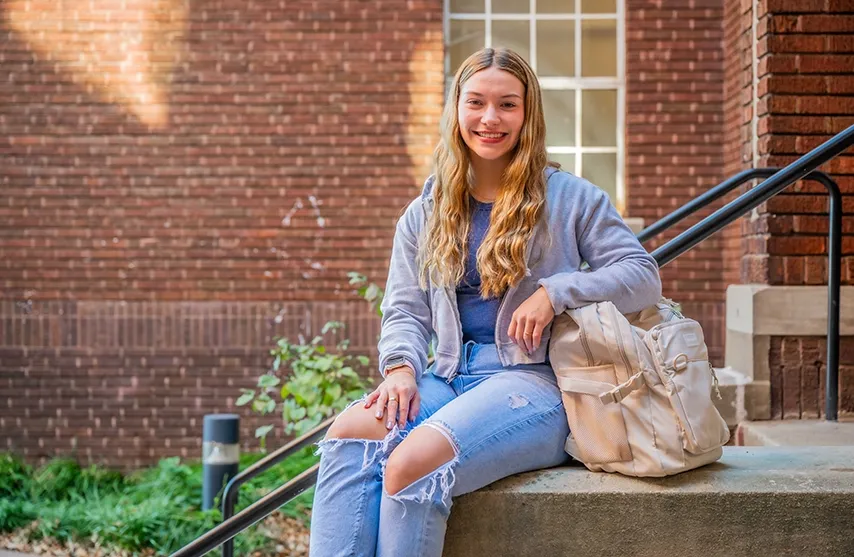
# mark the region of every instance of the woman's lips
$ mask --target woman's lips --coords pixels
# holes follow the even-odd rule
[[[489,144],[496,144],[501,142],[505,139],[508,134],[503,132],[483,132],[473,131],[472,133],[477,136],[481,142]]]

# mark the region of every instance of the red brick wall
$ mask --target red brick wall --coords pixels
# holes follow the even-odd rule
[[[442,1],[383,0],[364,4],[326,0],[270,2],[136,0],[90,3],[11,0],[0,5],[0,182],[4,191],[0,207],[0,448],[36,458],[77,450],[83,458],[133,467],[167,454],[198,456],[201,415],[230,409],[236,393],[266,368],[271,335],[314,334],[327,318],[348,320],[355,348],[366,353],[375,350],[378,322],[365,303],[354,299],[345,273],[358,270],[383,285],[395,219],[421,186],[437,136],[443,86]],[[252,422],[246,423],[243,438],[251,438]]]
[[[758,67],[758,151],[761,166],[784,166],[854,123],[854,4],[848,1],[763,0],[759,5],[757,33]],[[778,285],[819,285],[827,283],[827,199],[824,188],[811,182],[802,182],[768,202],[759,212],[754,233],[756,241],[751,249],[757,254],[745,270],[746,280]],[[771,359],[772,389],[772,412],[775,417],[811,417],[824,410],[823,383],[825,356],[824,343],[814,338],[773,338]],[[843,206],[846,213],[851,211],[850,195],[854,189],[854,156],[850,152],[821,167],[836,179],[845,197]],[[854,340],[844,337],[840,373],[840,410],[854,411],[854,370],[847,355],[854,346]],[[851,283],[853,243],[847,235],[843,240],[843,283]],[[846,218],[843,228],[848,235],[851,231],[851,220]]]
[[[752,90],[753,62],[751,17],[752,3],[745,1],[734,1],[725,3],[724,24],[724,107],[723,163],[725,176],[731,176],[753,166]],[[725,285],[742,283],[741,262],[746,244],[746,219],[742,218],[726,227],[721,233],[723,241],[723,281]],[[739,188],[729,196],[728,200],[747,190],[749,184]]]
[[[628,215],[642,218],[649,225],[723,180],[722,144],[724,136],[722,83],[724,74],[722,42],[723,0],[672,0],[664,3],[647,0],[626,0],[627,82],[627,118],[626,123]],[[725,281],[723,277],[722,238],[717,234],[664,268],[662,274],[665,295],[682,303],[685,311],[703,324],[713,360],[719,365],[723,359],[724,310]],[[710,213],[712,207],[695,215],[646,245],[650,251]]]

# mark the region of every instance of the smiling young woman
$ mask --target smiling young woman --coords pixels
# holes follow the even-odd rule
[[[457,71],[443,113],[440,140],[434,152],[434,173],[397,223],[384,300],[379,356],[382,384],[341,413],[317,448],[321,458],[312,516],[310,556],[441,556],[452,497],[471,492],[509,475],[563,464],[569,458],[562,447],[569,432],[560,393],[547,355],[553,317],[569,308],[609,300],[623,313],[640,310],[659,300],[661,287],[657,266],[616,212],[605,193],[588,182],[547,164],[543,109],[539,82],[527,62],[511,50],[486,48],[470,56]],[[432,341],[435,360],[427,366],[428,346]],[[579,271],[583,260],[590,264],[590,272]]]

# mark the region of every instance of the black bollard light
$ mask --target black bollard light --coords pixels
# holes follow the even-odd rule
[[[215,498],[231,478],[238,474],[239,464],[239,416],[235,414],[212,414],[204,416],[203,429],[203,489],[202,510],[208,510],[215,507]]]

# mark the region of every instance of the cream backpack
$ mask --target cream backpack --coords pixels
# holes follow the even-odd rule
[[[719,460],[730,431],[712,401],[712,392],[717,390],[717,380],[710,364],[701,326],[696,321],[683,317],[667,299],[634,314],[622,315],[611,302],[602,302],[567,311],[554,319],[548,355],[560,386],[570,432],[564,450],[592,471],[616,472],[632,476],[664,476],[682,472]]]

